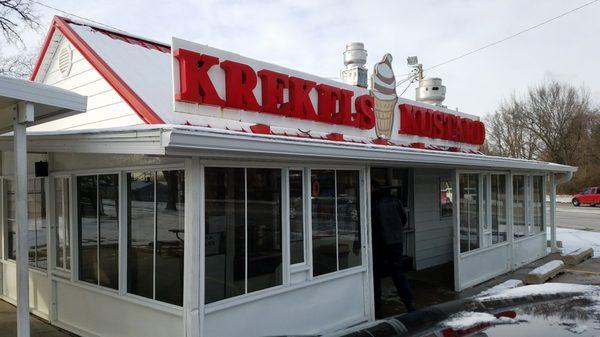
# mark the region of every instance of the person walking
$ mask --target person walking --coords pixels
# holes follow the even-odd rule
[[[375,304],[376,316],[380,317],[382,301],[382,279],[385,275],[387,270],[392,279],[399,296],[408,312],[415,311],[414,299],[403,269],[403,227],[407,225],[408,219],[403,204],[399,198],[391,194],[392,188],[380,188],[373,193],[372,201],[373,227],[373,251]]]

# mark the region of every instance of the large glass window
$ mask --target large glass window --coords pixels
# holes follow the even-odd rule
[[[492,232],[492,244],[503,242],[507,240],[507,220],[506,218],[507,210],[506,181],[506,175],[501,175],[491,174],[491,210]]]
[[[127,173],[128,257],[128,292],[134,294],[177,305],[182,305],[183,289],[184,211],[184,170],[173,170],[169,171],[156,171]]]
[[[28,209],[28,231],[29,253],[28,260],[31,267],[47,269],[47,227],[45,189],[44,178],[32,178],[28,180],[28,191],[27,195]],[[15,207],[15,188],[13,180],[7,180],[6,186],[7,194],[7,215],[8,235],[7,246],[9,259],[16,259],[17,248],[16,244],[17,240],[17,233]]]
[[[281,170],[262,168],[233,168],[207,167],[205,171],[205,206],[206,242],[205,246],[206,264],[205,271],[206,303],[209,303],[282,284],[282,258],[281,207]]]
[[[312,241],[313,247],[313,274],[316,276],[360,265],[361,261],[360,210],[360,193],[359,172],[354,170],[311,170]]]
[[[479,248],[479,220],[480,216],[479,201],[479,174],[459,174],[459,191],[460,213],[460,243],[461,253]]]
[[[452,183],[450,178],[440,178],[440,218],[447,218],[452,217],[453,211],[453,196]]]
[[[54,235],[56,244],[55,251],[55,265],[57,268],[69,270],[70,268],[70,237],[71,239],[69,221],[69,178],[55,178],[55,182],[54,186],[55,190],[55,222]]]
[[[118,263],[119,259],[118,248],[119,229],[118,214],[118,174],[112,174],[83,176],[77,177],[78,232],[79,270],[79,280],[111,288],[118,289]]]
[[[512,183],[513,183],[513,232],[515,238],[519,238],[523,237],[527,235],[526,213],[525,194],[525,176],[521,175],[514,175]]]
[[[545,198],[544,189],[544,176],[533,176],[533,231],[536,233],[542,232],[544,228],[543,219]]]
[[[289,211],[290,223],[290,264],[304,263],[304,199],[303,170],[289,170],[289,198],[290,207]]]

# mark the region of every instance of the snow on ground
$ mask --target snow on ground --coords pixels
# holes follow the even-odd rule
[[[510,279],[506,281],[479,293],[477,296],[480,297],[487,296],[499,293],[504,291],[508,289],[512,289],[523,285],[523,281],[515,279]]]
[[[543,265],[532,270],[529,274],[538,275],[544,275],[554,270],[559,267],[564,265],[564,262],[560,260],[554,260],[548,262]]]
[[[493,315],[488,313],[480,312],[462,312],[451,317],[446,321],[444,322],[444,326],[454,329],[465,329],[473,327],[478,325],[485,324],[493,324],[491,325],[504,324],[516,323],[518,322],[510,318],[504,317],[497,318]]]
[[[562,241],[564,253],[569,253],[580,248],[593,248],[594,252],[594,257],[600,257],[600,232],[595,232],[572,229],[561,228],[557,228],[557,240]],[[548,232],[547,234],[548,240],[550,240],[550,236]]]
[[[556,202],[559,203],[571,203],[573,196],[571,195],[557,195],[556,198]],[[550,202],[550,197],[548,196],[547,195],[546,201]]]
[[[560,293],[581,293],[588,294],[591,296],[598,296],[600,293],[600,286],[559,283],[546,283],[544,284],[524,286],[506,290],[499,293],[480,297],[477,299],[484,301],[488,300],[507,299],[533,295],[546,295]]]

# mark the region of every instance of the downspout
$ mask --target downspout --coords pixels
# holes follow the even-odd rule
[[[556,186],[560,184],[565,183],[571,180],[573,176],[573,171],[569,171],[562,174],[558,179],[556,178],[557,174],[552,174],[550,178],[551,178],[550,204],[550,218],[551,240],[551,244],[550,246],[552,253],[560,252],[557,245],[556,234]]]

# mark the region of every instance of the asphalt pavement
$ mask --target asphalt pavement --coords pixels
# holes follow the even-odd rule
[[[556,213],[557,227],[568,228],[600,232],[600,207],[582,206],[576,207],[571,204],[563,203],[557,203]]]

